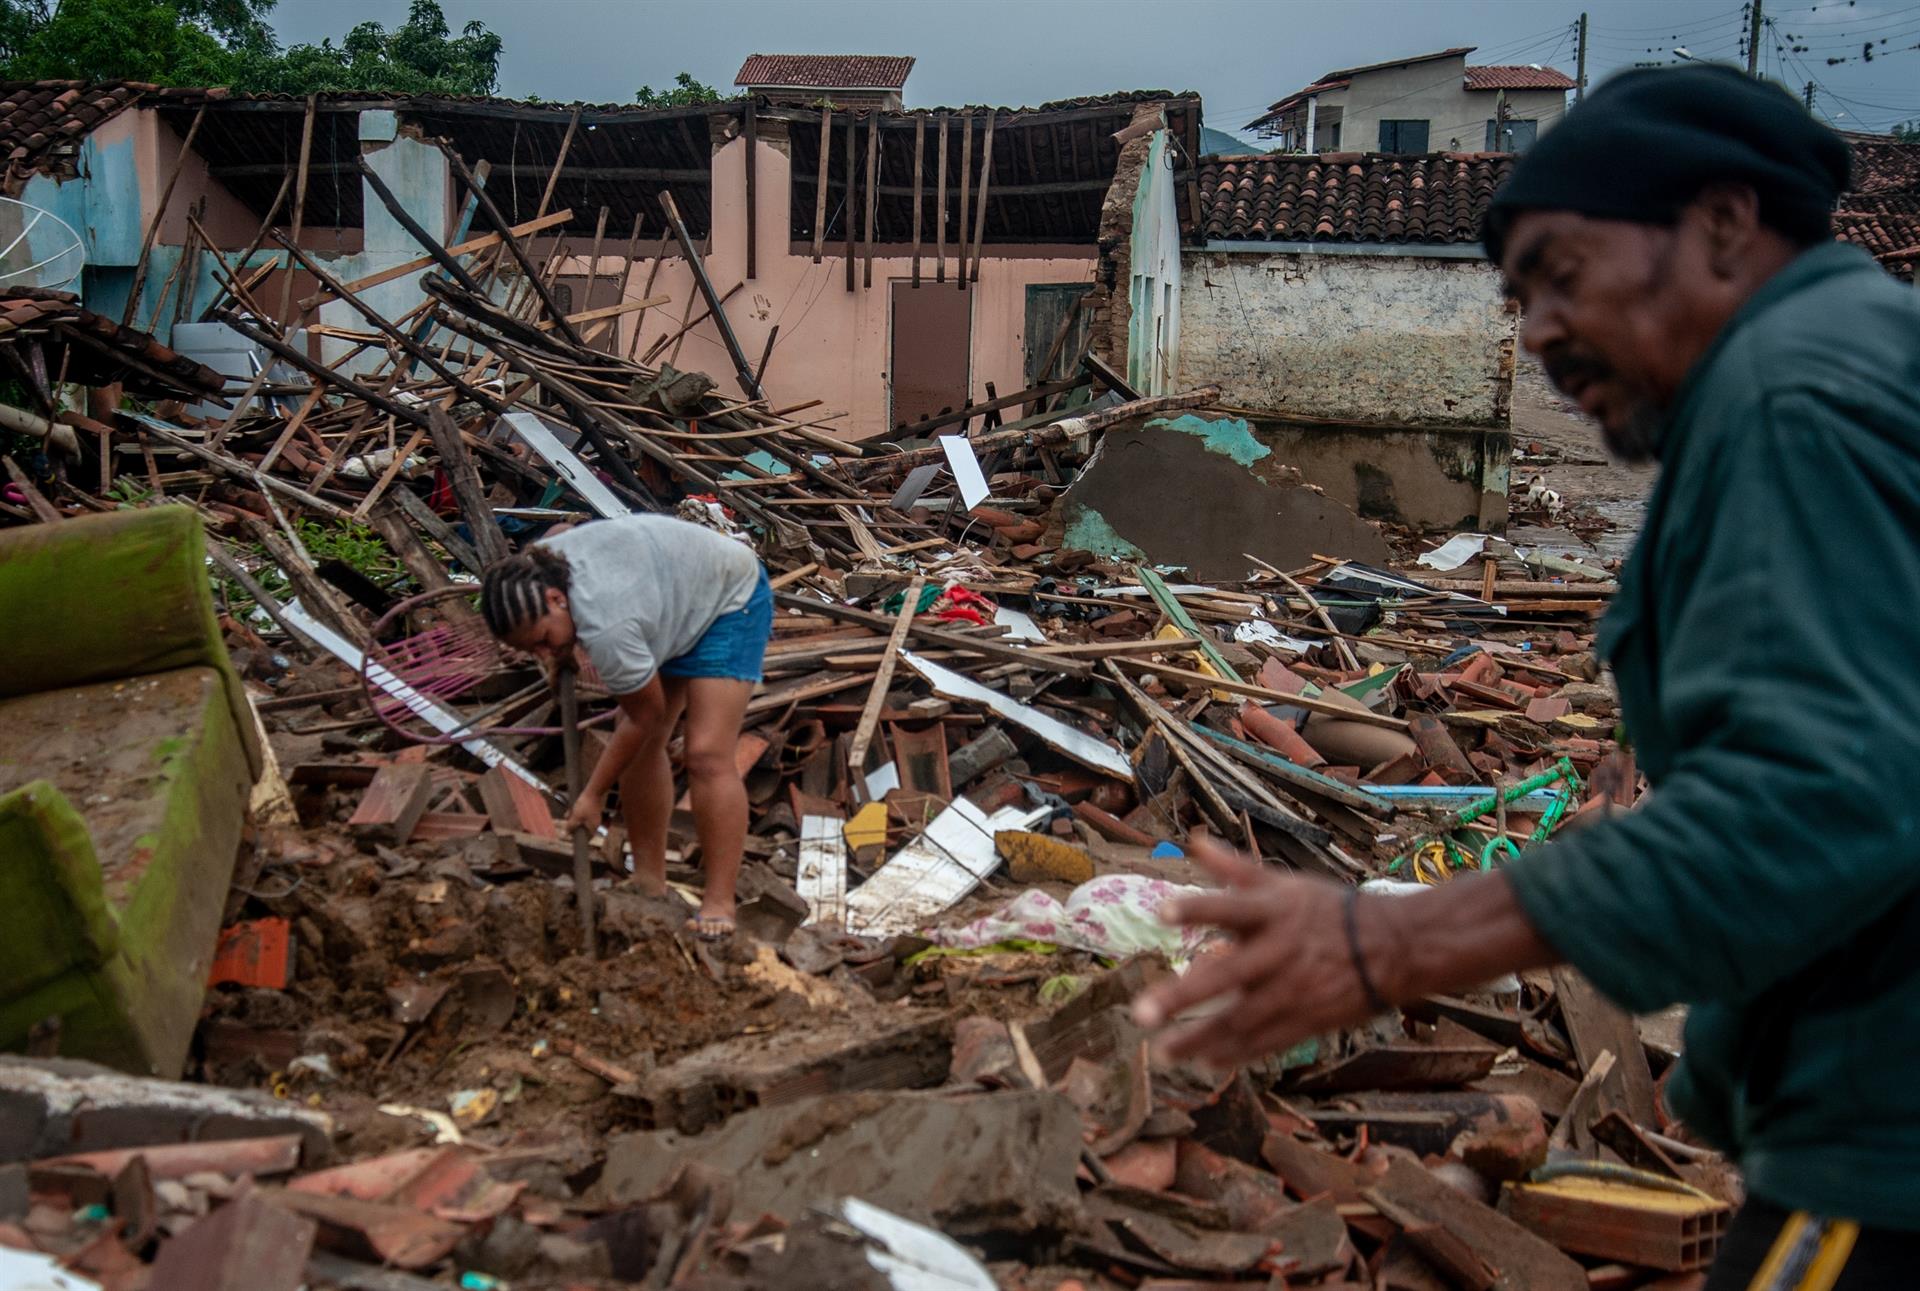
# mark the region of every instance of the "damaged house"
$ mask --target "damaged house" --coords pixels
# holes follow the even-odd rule
[[[1516,320],[1477,241],[1479,221],[1512,160],[1497,154],[1203,157],[1190,189],[1165,161],[1123,168],[1109,203],[1105,273],[1133,287],[1099,338],[1103,354],[1143,389],[1219,385],[1222,405],[1261,445],[1335,500],[1368,515],[1420,528],[1493,528],[1505,523]],[[1132,145],[1147,159],[1172,141],[1153,137]],[[1180,213],[1190,201],[1198,214],[1183,224]]]
[[[80,235],[88,258],[80,289],[91,309],[132,320],[223,371],[245,376],[223,327],[181,331],[229,293],[258,313],[298,321],[313,355],[342,360],[369,339],[358,311],[322,291],[318,268],[396,320],[420,306],[429,263],[386,199],[453,246],[480,235],[468,176],[526,238],[533,261],[553,271],[554,296],[611,352],[708,373],[741,395],[801,389],[841,416],[832,433],[859,440],[1019,390],[1073,366],[1094,317],[1080,302],[1094,284],[1101,213],[1126,132],[1145,109],[1178,140],[1181,159],[1196,152],[1201,110],[1196,96],[1137,91],[1024,109],[835,107],[836,86],[802,106],[791,96],[662,109],[333,94],[308,99],[54,82],[0,88],[0,141],[10,148],[8,192],[57,216]],[[306,259],[286,282],[285,252],[254,234],[282,217]],[[723,309],[708,306],[666,211],[668,197]],[[503,290],[526,289],[508,261]]]

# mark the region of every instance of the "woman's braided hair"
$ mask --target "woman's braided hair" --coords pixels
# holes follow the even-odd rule
[[[482,578],[481,611],[490,633],[501,639],[547,614],[545,593],[549,588],[567,592],[570,588],[571,569],[565,555],[535,544],[522,552],[497,562],[486,570]]]

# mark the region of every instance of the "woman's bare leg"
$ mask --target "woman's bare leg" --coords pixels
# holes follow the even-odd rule
[[[661,678],[667,704],[658,729],[619,777],[622,812],[634,861],[634,880],[645,894],[657,896],[666,894],[666,855],[669,826],[675,798],[674,781],[666,747],[687,699],[685,679]],[[628,719],[623,714],[618,720],[624,724]]]
[[[722,926],[730,926],[735,914],[735,893],[750,811],[746,791],[735,760],[744,715],[754,684],[736,679],[704,677],[684,679],[687,726],[684,755],[705,874],[704,897],[699,915],[702,931],[716,931]]]

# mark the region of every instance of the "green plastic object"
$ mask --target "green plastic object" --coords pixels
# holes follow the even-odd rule
[[[1410,850],[1390,862],[1387,872],[1396,874],[1411,863],[1418,876],[1423,859],[1441,860],[1447,868],[1491,870],[1497,862],[1519,858],[1521,849],[1503,832],[1495,835],[1475,854],[1455,836],[1460,829],[1495,814],[1504,822],[1505,807],[1538,790],[1557,784],[1562,787],[1529,836],[1528,846],[1544,841],[1559,827],[1581,790],[1583,782],[1569,759],[1562,755],[1551,769],[1472,801],[1452,813],[1442,831],[1420,838]]]

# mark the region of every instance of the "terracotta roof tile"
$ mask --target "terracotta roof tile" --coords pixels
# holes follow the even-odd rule
[[[1513,157],[1502,154],[1441,154],[1418,156],[1371,154],[1328,154],[1206,158],[1199,167],[1204,236],[1217,241],[1305,241],[1470,244],[1478,240],[1478,227],[1493,194],[1512,167]]]
[[[752,54],[745,60],[734,80],[735,85],[835,89],[871,88],[902,89],[916,60],[910,56],[791,54]]]
[[[1852,193],[1920,192],[1920,144],[1856,141],[1852,144],[1853,158]]]
[[[69,149],[101,125],[158,88],[139,81],[88,83],[56,80],[32,82],[0,82],[0,149],[18,170],[33,171],[61,161]]]
[[[209,368],[169,348],[147,333],[118,323],[84,308],[72,294],[42,289],[16,288],[0,292],[0,343],[39,336],[51,346],[60,346],[71,332],[89,333],[108,354],[92,346],[74,346],[64,368],[57,357],[49,362],[50,369],[66,370],[70,378],[83,384],[104,384],[123,380],[128,393],[150,397],[175,397],[220,393],[226,379]]]
[[[1568,90],[1576,87],[1575,81],[1553,68],[1536,65],[1470,65],[1465,67],[1465,89],[1470,90]]]

